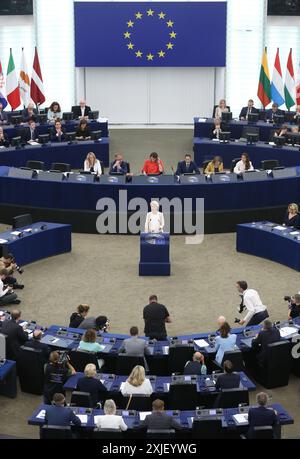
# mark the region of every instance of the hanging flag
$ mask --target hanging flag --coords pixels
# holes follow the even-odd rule
[[[4,95],[5,81],[3,73],[1,61],[0,62],[0,102],[2,105],[4,110],[8,104],[7,100]]]
[[[34,102],[36,105],[40,105],[44,103],[45,101],[44,90],[42,74],[41,72],[37,48],[35,48],[35,55],[33,65],[32,77],[31,82],[31,97]]]
[[[271,97],[274,103],[277,103],[279,107],[285,103],[284,95],[284,91],[280,61],[279,52],[279,48],[277,48],[277,51],[274,64],[274,68],[273,73],[271,87]]]
[[[295,105],[295,81],[293,64],[292,59],[292,49],[290,49],[290,52],[288,57],[286,74],[285,79],[284,93],[285,97],[285,103],[288,110],[294,105]]]
[[[12,53],[12,49],[10,49],[10,54],[7,73],[6,85],[7,99],[13,110],[17,109],[21,104],[20,93],[18,84],[16,71]]]
[[[22,54],[20,71],[19,80],[20,96],[23,103],[26,108],[30,102],[31,98],[30,97],[30,80],[25,57],[24,48],[22,48]]]
[[[261,102],[264,108],[265,107],[271,102],[271,100],[270,79],[268,66],[267,53],[267,48],[265,48],[263,53],[260,73],[258,89],[257,95]]]
[[[296,105],[299,106],[300,106],[300,61],[299,63],[297,76],[296,87]]]

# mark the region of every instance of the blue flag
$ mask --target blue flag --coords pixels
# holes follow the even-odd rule
[[[2,92],[5,85],[5,82],[2,67],[1,60],[0,63],[0,102],[2,105],[4,110],[8,104],[7,100],[3,94],[3,92]]]
[[[75,29],[76,67],[129,67],[133,66],[200,67],[222,67],[226,65],[226,2],[83,2],[75,2]]]

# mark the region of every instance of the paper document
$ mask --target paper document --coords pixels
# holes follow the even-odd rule
[[[3,244],[9,242],[5,239],[0,239],[0,244]]]
[[[145,420],[146,416],[151,415],[152,412],[140,412],[139,415],[141,421]]]
[[[219,139],[217,138],[213,138],[212,141],[219,142]]]
[[[239,425],[247,425],[248,423],[248,414],[246,413],[241,413],[233,415],[233,418],[236,424]]]
[[[208,347],[209,345],[209,344],[206,340],[202,339],[198,339],[200,340],[194,340],[194,342],[197,346],[201,348]]]
[[[45,410],[41,410],[36,417],[36,418],[41,419],[45,419]]]
[[[297,231],[294,231],[290,232],[290,235],[297,235],[300,233]]]
[[[205,123],[206,122],[206,118],[200,118],[199,117],[198,122]]]
[[[103,122],[108,122],[108,118],[104,118],[100,117],[98,118],[98,122],[102,122],[105,123]]]
[[[283,338],[291,335],[295,333],[298,333],[298,329],[293,327],[282,327],[280,330],[280,336]]]
[[[125,382],[122,382],[120,386],[120,391],[122,392],[124,388],[125,384]]]
[[[13,235],[18,236],[22,233],[19,231],[14,231],[10,233]]]
[[[88,417],[89,416],[85,415],[76,414],[76,415],[80,420],[82,424],[87,424]]]
[[[168,355],[169,353],[169,346],[164,346],[162,347],[163,353],[164,355]]]
[[[168,393],[170,388],[170,383],[164,383],[164,388],[165,388]]]
[[[32,146],[40,146],[40,144],[38,142],[34,141],[29,141],[28,143]]]
[[[23,231],[27,233],[28,231],[28,233],[33,231],[31,230],[33,229],[29,228],[27,229],[26,229]]]
[[[286,227],[279,225],[280,226],[275,226],[274,229],[282,231],[286,230]]]

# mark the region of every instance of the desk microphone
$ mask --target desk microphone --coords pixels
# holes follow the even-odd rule
[[[43,230],[47,229],[47,225],[41,225],[40,229]]]

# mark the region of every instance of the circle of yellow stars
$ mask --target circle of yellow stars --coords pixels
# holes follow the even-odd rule
[[[133,51],[137,59],[141,59],[146,56],[147,61],[152,61],[155,59],[161,59],[165,58],[167,51],[172,51],[175,44],[174,41],[177,37],[177,34],[174,29],[174,21],[168,19],[166,13],[162,12],[157,13],[150,8],[144,13],[139,11],[133,15],[136,17],[132,20],[127,21],[127,31],[123,34],[128,50]],[[140,48],[139,50],[134,42],[133,44],[133,31],[135,24],[142,19],[144,15],[147,17],[157,18],[165,23],[169,31],[168,33],[169,37],[169,42],[156,53],[152,52],[145,54]]]

